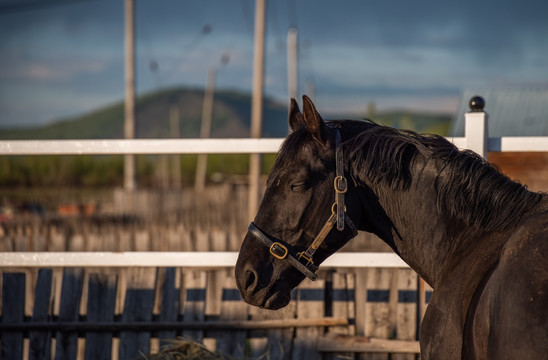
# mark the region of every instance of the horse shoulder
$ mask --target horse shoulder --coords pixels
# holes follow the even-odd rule
[[[508,239],[496,268],[486,282],[477,293],[476,301],[469,310],[464,340],[463,352],[464,358],[479,359],[538,359],[548,355],[548,218],[544,216],[526,222]]]

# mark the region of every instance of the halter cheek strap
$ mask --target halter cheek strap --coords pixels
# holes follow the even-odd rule
[[[331,208],[332,214],[326,222],[309,247],[304,251],[296,253],[290,250],[291,246],[278,239],[271,240],[271,237],[262,231],[251,221],[248,229],[255,237],[263,242],[269,249],[270,254],[278,259],[286,260],[299,271],[312,280],[316,280],[317,276],[315,273],[318,268],[313,261],[313,256],[316,251],[321,245],[336,223],[336,229],[343,232],[346,222],[355,237],[357,235],[357,231],[351,219],[347,214],[344,199],[344,195],[347,191],[348,185],[346,178],[344,177],[343,158],[342,150],[340,146],[341,138],[339,130],[335,128],[336,132],[336,148],[335,152],[336,168],[336,176],[334,180],[335,200]]]

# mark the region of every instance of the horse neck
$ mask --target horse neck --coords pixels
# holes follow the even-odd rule
[[[462,253],[479,235],[478,230],[467,227],[458,228],[451,225],[457,223],[448,217],[439,210],[437,205],[438,197],[435,188],[437,169],[418,160],[412,171],[413,181],[409,189],[394,189],[385,188],[381,185],[370,185],[382,210],[374,215],[385,218],[372,220],[382,225],[372,231],[386,242],[423,278],[431,285],[435,286],[437,279],[443,276],[444,271],[451,266],[455,253]],[[372,219],[362,219],[370,223]],[[370,212],[363,217],[372,216]]]
[[[493,169],[489,164],[470,152],[460,152],[444,139],[437,137],[423,137],[375,125],[356,122],[345,122],[343,128],[344,151],[347,156],[345,165],[361,192],[361,206],[363,211],[360,229],[375,233],[386,242],[407,262],[432,285],[453,262],[463,259],[476,249],[491,251],[490,246],[500,246],[498,239],[508,238],[501,232],[511,232],[518,224],[522,216],[537,206],[541,196],[512,181]]]

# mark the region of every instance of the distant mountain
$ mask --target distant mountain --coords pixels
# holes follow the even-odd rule
[[[136,121],[135,130],[137,138],[167,138],[174,137],[170,129],[170,112],[173,107],[179,108],[179,129],[181,138],[194,138],[199,137],[204,94],[202,89],[173,88],[158,91],[141,96],[136,100]],[[48,125],[19,129],[0,129],[0,139],[110,139],[123,138],[124,118],[124,105],[122,101],[112,105],[78,117],[56,121]],[[233,90],[218,90],[215,94],[211,134],[213,138],[233,138],[250,137],[250,127],[251,95]],[[399,111],[373,115],[371,120],[384,125],[443,135],[447,135],[452,116],[447,114],[436,115]],[[263,137],[285,137],[288,131],[287,106],[266,98],[263,104]],[[351,115],[335,117],[340,119],[347,118],[362,118],[359,116]]]
[[[168,138],[173,137],[170,130],[170,112],[173,107],[179,108],[179,116],[180,138],[199,138],[204,90],[181,88],[173,88],[150,93],[139,97],[136,102],[136,119],[135,130],[137,138]],[[124,106],[123,101],[90,113],[70,119],[59,120],[48,125],[21,129],[0,129],[0,139],[100,139],[123,138],[124,118]],[[211,137],[219,138],[236,137],[249,137],[251,101],[251,95],[229,90],[215,92],[213,115],[211,130]],[[288,131],[286,106],[275,102],[267,98],[263,103],[263,137],[285,137]]]

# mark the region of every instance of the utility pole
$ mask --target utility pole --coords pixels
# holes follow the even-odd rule
[[[170,133],[172,138],[180,139],[180,116],[179,107],[176,103],[171,105],[170,110],[169,119],[170,117]],[[172,179],[171,186],[176,189],[181,189],[181,155],[175,154],[171,156],[171,163]]]
[[[262,130],[263,83],[264,69],[264,47],[265,25],[265,4],[266,0],[256,0],[255,11],[254,47],[253,68],[252,104],[251,111],[251,138],[260,138]],[[255,153],[250,155],[249,191],[248,208],[249,219],[253,219],[258,209],[259,187],[259,181],[261,166],[261,154]]]
[[[124,134],[125,139],[133,139],[135,136],[135,63],[134,18],[134,0],[125,0],[125,111]],[[127,191],[132,191],[136,189],[135,168],[135,154],[129,154],[124,156],[124,189]]]
[[[298,95],[298,32],[296,28],[290,28],[288,32],[287,39],[287,69],[288,77],[288,92],[289,98],[297,99]]]
[[[210,138],[211,127],[214,99],[214,95],[216,72],[215,68],[211,68],[208,72],[206,87],[204,95],[200,136],[202,138]],[[207,166],[208,154],[198,154],[195,182],[195,191],[200,192],[204,190],[207,171]]]

